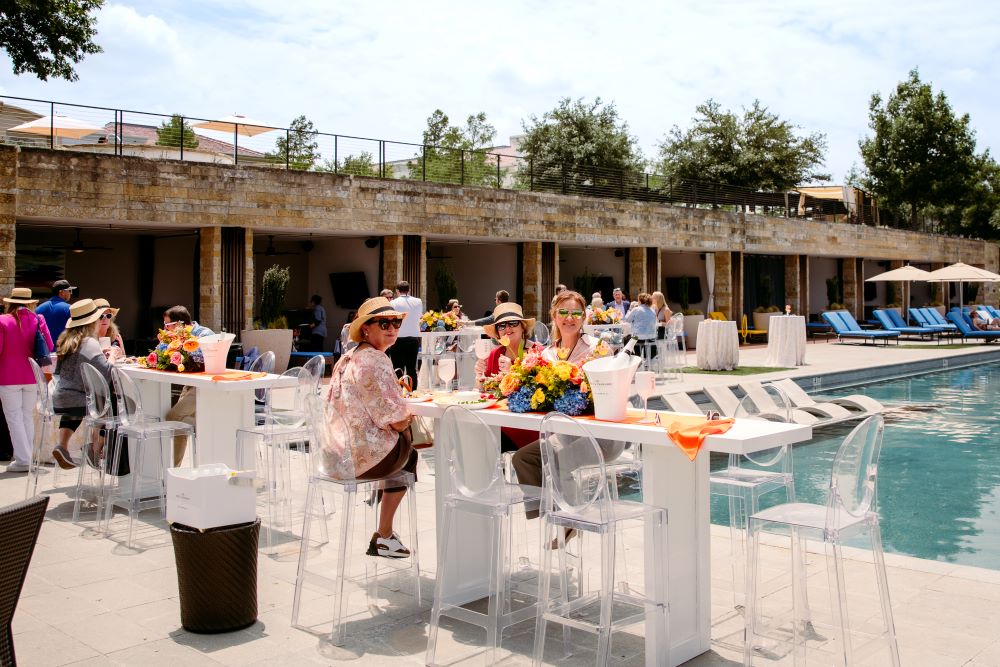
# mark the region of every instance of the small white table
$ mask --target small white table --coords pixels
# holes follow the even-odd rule
[[[780,315],[769,318],[767,353],[764,366],[775,367],[791,367],[804,365],[806,349],[806,329],[804,316],[785,316]]]
[[[196,387],[196,419],[195,430],[197,441],[198,464],[223,463],[232,468],[236,467],[236,437],[238,429],[254,425],[254,390],[281,387],[296,387],[296,378],[271,374],[257,379],[222,381],[214,381],[207,374],[175,373],[148,369],[135,366],[121,365],[121,369],[135,381],[140,392],[144,411],[151,416],[164,417],[171,406],[171,384]]]
[[[707,370],[733,370],[739,366],[739,337],[736,321],[723,321],[707,319],[700,322],[698,326],[696,363],[698,367]]]
[[[663,426],[632,424],[587,420],[583,422],[595,438],[643,443],[643,502],[668,509],[668,533],[670,628],[670,646],[655,631],[655,625],[646,624],[646,665],[678,665],[710,649],[710,562],[709,457],[704,452],[692,462],[669,438]],[[486,525],[470,515],[464,515],[458,524],[462,539],[451,540],[452,552],[439,556],[437,577],[445,577],[446,596],[450,599],[478,600],[488,591],[489,538]],[[738,420],[727,433],[706,438],[703,450],[742,454],[807,440],[813,435],[810,426],[752,420]],[[543,415],[534,413],[518,414],[496,408],[476,412],[488,425],[538,430]],[[435,489],[438,526],[443,526],[442,517],[444,502],[451,490],[447,463],[442,456],[435,456]],[[408,405],[413,414],[439,419],[445,409],[430,402]],[[476,460],[475,464],[483,468],[465,472],[473,479],[487,478],[495,461]],[[653,568],[646,567],[647,586],[658,587],[662,596],[664,582],[653,580]]]

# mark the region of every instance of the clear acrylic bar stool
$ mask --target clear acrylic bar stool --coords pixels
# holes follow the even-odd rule
[[[729,513],[730,550],[730,564],[732,573],[733,607],[740,611],[743,607],[746,587],[745,570],[747,555],[746,541],[748,517],[759,509],[760,497],[775,491],[785,491],[787,502],[796,502],[790,445],[783,445],[746,455],[730,454],[725,468],[710,474],[710,494],[727,498]],[[791,404],[782,391],[773,385],[762,385],[762,391],[768,395],[770,404],[776,408],[764,416],[751,396],[747,395],[741,400],[733,416],[740,419],[762,419],[787,423],[791,421]]]
[[[583,424],[555,411],[547,415],[541,423],[540,436],[543,471],[543,539],[533,665],[542,665],[547,623],[551,621],[564,625],[564,644],[570,629],[582,630],[598,635],[596,665],[610,665],[612,634],[615,630],[643,621],[655,624],[655,632],[669,644],[667,580],[667,510],[636,502],[612,499],[607,482],[607,473],[601,448]],[[560,576],[566,572],[566,533],[571,530],[578,531],[581,543],[587,534],[595,536],[599,544],[601,577],[600,591],[587,592],[581,584],[580,596],[551,600],[552,558],[554,551],[547,547],[555,540]],[[634,584],[624,588],[616,583],[616,541],[626,521],[641,522],[644,528],[646,580],[658,582],[642,594]],[[596,612],[599,620],[595,623],[587,621],[588,612]],[[621,614],[627,610],[632,613],[615,618],[614,612]]]
[[[43,469],[42,459],[45,455],[47,441],[55,437],[59,420],[53,409],[52,400],[44,373],[34,359],[29,357],[28,360],[33,372],[37,391],[36,410],[39,416],[40,428],[36,429],[32,445],[32,453],[29,463],[29,473],[27,477],[26,500],[37,494],[38,478]],[[53,466],[53,476],[59,466]]]
[[[347,438],[343,418],[331,409],[329,402],[311,394],[306,399],[308,422],[313,428],[312,471],[308,485],[291,619],[292,626],[302,629],[309,629],[299,623],[303,588],[308,582],[334,594],[332,628],[322,644],[342,645],[345,639],[342,621],[345,608],[345,584],[348,580],[348,561],[358,562],[356,558],[349,556],[349,549],[357,543],[352,543],[354,514],[359,497],[372,500],[366,513],[370,523],[375,524],[383,491],[405,488],[408,519],[408,544],[411,554],[409,558],[395,559],[365,556],[364,587],[370,609],[374,608],[380,566],[411,578],[414,604],[420,605],[420,575],[414,474],[403,472],[381,479],[356,479],[352,444]],[[323,499],[323,488],[339,491],[342,499],[339,528],[332,543],[323,544],[317,551],[309,547],[313,521],[326,523],[328,515]],[[322,561],[322,569],[309,570],[309,561],[329,555],[321,552],[333,550],[337,562]],[[332,569],[334,575],[326,574]]]
[[[81,459],[79,463],[73,514],[73,523],[79,523],[80,507],[87,489],[95,496],[96,511],[94,525],[96,529],[100,528],[104,507],[104,487],[106,464],[106,451],[111,448],[107,439],[113,436],[118,421],[112,410],[111,392],[107,381],[97,368],[88,363],[82,363],[81,368],[85,391],[87,415],[82,424],[85,436]]]
[[[526,523],[523,515],[525,501],[540,499],[541,488],[508,483],[504,477],[498,434],[475,413],[459,406],[450,406],[445,411],[436,430],[437,455],[444,457],[448,467],[451,490],[445,500],[442,525],[438,528],[440,545],[438,573],[428,635],[426,665],[436,665],[441,615],[484,628],[486,635],[487,664],[495,664],[505,629],[536,616],[537,606],[535,596],[537,589],[530,591],[530,602],[515,607],[512,597],[516,587],[513,572],[513,524],[516,514]],[[462,536],[458,519],[459,514],[471,515],[489,523],[490,555],[486,614],[468,607],[475,600],[446,598],[444,563],[455,562],[460,553]],[[448,663],[458,660],[449,655]],[[483,470],[491,471],[489,475],[482,475]]]
[[[833,656],[836,663],[846,666],[859,663],[900,665],[899,655],[881,541],[878,514],[876,509],[878,464],[884,431],[884,418],[876,414],[858,425],[845,439],[834,456],[826,504],[791,502],[775,506],[752,514],[749,519],[750,539],[744,664],[750,666],[762,641],[787,641],[791,635],[793,661],[795,665],[806,665],[807,640],[813,623],[805,623],[797,589],[805,589],[807,581],[797,537],[818,539],[824,543],[832,612],[830,628],[838,637]],[[847,586],[842,549],[843,542],[857,534],[869,535],[882,616],[882,630],[877,633],[863,633],[849,623]],[[792,616],[786,623],[780,614],[768,616],[762,608],[763,598],[759,584],[761,533],[783,527],[791,533],[792,555]],[[867,663],[879,649],[888,652],[888,661],[884,656]],[[866,634],[865,641],[857,645],[852,639],[853,634]],[[816,650],[827,648],[820,643]]]
[[[126,549],[133,553],[136,520],[143,509],[159,508],[161,516],[165,516],[165,469],[173,465],[173,437],[187,435],[197,465],[197,449],[192,426],[178,421],[154,421],[145,416],[139,391],[132,379],[118,367],[113,367],[112,377],[117,399],[118,419],[117,433],[113,447],[109,453],[111,457],[110,475],[105,478],[107,491],[103,533],[110,537],[110,525],[115,506],[123,507],[129,514]],[[128,462],[128,472],[122,469],[123,460]]]
[[[313,432],[306,421],[306,397],[316,393],[314,378],[306,366],[288,369],[282,376],[296,379],[295,387],[266,389],[264,424],[237,430],[235,459],[237,470],[256,469],[258,479],[262,479],[266,498],[267,523],[265,527],[265,542],[268,553],[274,553],[273,532],[278,529],[291,531],[293,520],[292,450],[292,444],[309,442]],[[300,452],[301,457],[308,459],[309,454],[303,446]],[[283,398],[288,399],[283,406],[276,405]]]

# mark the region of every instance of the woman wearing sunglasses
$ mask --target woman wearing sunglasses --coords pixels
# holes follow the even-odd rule
[[[328,396],[335,412],[341,417],[328,426],[335,451],[323,453],[334,461],[342,461],[347,445],[351,446],[355,479],[380,479],[402,471],[416,474],[417,452],[413,449],[410,427],[412,419],[402,395],[392,364],[386,352],[396,341],[406,313],[395,310],[387,298],[376,297],[364,301],[349,329],[349,339],[359,345],[344,354],[333,369]],[[378,529],[371,539],[367,554],[396,558],[408,557],[410,553],[393,530],[394,516],[405,492],[405,488],[386,489],[382,497]]]
[[[553,323],[550,346],[544,352],[545,356],[552,361],[559,360],[567,360],[578,365],[585,361],[596,341],[582,332],[586,314],[586,303],[582,295],[577,292],[566,290],[558,294],[551,303],[550,315]]]
[[[107,300],[102,298],[94,299],[95,306],[99,309],[103,309],[100,319],[98,321],[98,328],[97,337],[99,341],[105,338],[109,339],[111,346],[105,349],[105,353],[112,362],[124,356],[124,344],[117,325],[114,320],[120,310],[117,308],[112,308]]]
[[[485,378],[509,371],[513,363],[529,352],[543,352],[544,347],[536,342],[528,340],[528,335],[534,328],[536,322],[534,318],[524,318],[521,306],[515,303],[508,302],[497,305],[492,315],[492,323],[483,325],[485,333],[501,344],[494,348],[486,359],[477,359],[475,370],[478,385],[481,389]],[[501,427],[501,451],[513,451],[538,440],[538,431]]]

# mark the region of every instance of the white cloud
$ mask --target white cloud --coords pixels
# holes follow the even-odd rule
[[[857,160],[857,141],[867,132],[867,105],[872,91],[888,92],[916,65],[924,79],[947,94],[957,112],[970,113],[982,147],[1000,148],[1000,130],[993,121],[1000,96],[995,63],[999,54],[1000,5],[984,1],[963,3],[961,8],[930,0],[824,3],[669,0],[625,3],[511,0],[507,3],[409,2],[226,0],[192,3],[181,0],[121,0],[101,10],[98,40],[106,50],[79,65],[80,82],[40,82],[28,77],[13,77],[6,59],[0,59],[0,87],[6,94],[206,117],[238,112],[281,126],[304,113],[323,131],[418,142],[428,114],[441,107],[456,121],[484,110],[503,138],[521,132],[521,119],[550,110],[561,96],[613,99],[648,157],[671,125],[687,126],[697,104],[711,97],[730,109],[749,105],[755,97],[807,131],[828,134],[828,169],[838,179]]]

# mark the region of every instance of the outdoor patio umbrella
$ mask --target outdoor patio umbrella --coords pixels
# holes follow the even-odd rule
[[[56,137],[79,139],[92,134],[107,131],[104,127],[97,126],[90,123],[59,114],[52,116],[44,116],[28,122],[9,128],[7,132],[14,132],[50,136],[54,142]]]
[[[895,269],[867,278],[865,282],[901,282],[908,283],[914,281],[924,281],[928,280],[929,272],[917,268],[910,265],[905,266]],[[902,298],[903,310],[903,316],[908,322],[909,298],[907,285],[904,285],[904,292]]]
[[[963,299],[962,286],[964,282],[1000,282],[1000,275],[987,270],[965,264],[966,263],[958,262],[949,266],[931,272],[926,279],[930,282],[959,282],[958,296],[960,309]]]
[[[222,118],[193,124],[195,128],[233,133],[233,156],[236,161],[238,141],[238,135],[252,137],[261,134],[274,131],[278,128],[268,126],[261,122],[239,114],[233,114]]]

